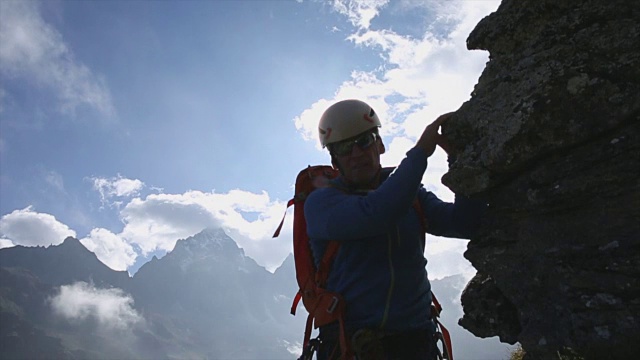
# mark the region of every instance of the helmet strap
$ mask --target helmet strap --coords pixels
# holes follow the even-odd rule
[[[334,168],[338,170],[343,178],[346,178],[342,168],[339,163],[335,155],[331,154],[331,163]]]

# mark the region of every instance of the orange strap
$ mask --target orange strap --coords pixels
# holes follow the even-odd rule
[[[442,310],[442,306],[441,305],[435,296],[436,295],[431,291],[432,299],[432,307],[431,305],[432,318],[435,322],[437,327],[439,327],[443,336],[443,339],[445,350],[448,356],[447,360],[453,360],[452,349],[452,344],[451,337],[449,332],[446,328],[438,319]]]
[[[287,213],[287,209],[292,205],[294,204],[294,199],[290,199],[287,204],[287,206],[285,210],[285,212],[282,219],[273,236],[271,237],[275,238],[278,237],[281,231]]]
[[[300,290],[296,293],[296,294],[294,298],[290,312],[291,314],[295,316],[298,304],[302,297],[302,294]]]
[[[439,320],[435,319],[437,325],[439,326],[443,336],[444,345],[446,349],[445,350],[448,356],[447,360],[454,360],[452,352],[452,344],[451,337],[449,332],[446,328]]]
[[[340,243],[337,241],[329,241],[325,250],[325,252],[316,273],[316,286],[325,287],[328,277],[330,268],[334,259],[335,258],[340,247]],[[341,304],[336,303],[338,313],[339,333],[340,331],[339,339],[343,360],[347,360],[353,358],[353,354],[347,336],[344,319],[345,304],[341,303]],[[311,330],[309,322],[308,325],[308,331]],[[338,302],[344,302],[341,298]],[[305,333],[305,340],[307,336]]]
[[[441,305],[435,296],[436,295],[432,292],[431,292],[433,308],[432,309],[432,317],[439,317],[442,310],[442,306]]]

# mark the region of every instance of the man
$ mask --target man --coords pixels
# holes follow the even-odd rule
[[[426,219],[427,232],[434,235],[461,238],[469,238],[478,224],[480,215],[486,205],[457,196],[454,204],[443,202],[420,185],[429,159],[440,139],[439,128],[451,114],[441,116],[426,128],[420,138],[396,169],[381,168],[380,157],[386,150],[378,131],[381,122],[374,110],[367,104],[358,100],[345,100],[330,106],[321,117],[319,125],[320,141],[330,151],[332,164],[342,174],[327,187],[318,189],[309,195],[304,208],[308,231],[316,264],[322,257],[328,241],[335,240],[340,242],[340,247],[331,267],[326,289],[342,295],[346,304],[345,323],[349,337],[353,336],[352,345],[359,353],[359,358],[402,359],[435,359],[434,324],[430,315],[431,291],[425,267],[427,262],[424,256],[424,223],[420,214]],[[341,352],[337,341],[338,329],[335,323],[320,328],[321,345],[318,354],[318,360],[339,358]]]

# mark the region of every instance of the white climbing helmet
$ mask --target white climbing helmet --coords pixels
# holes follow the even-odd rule
[[[337,102],[329,107],[323,114],[319,123],[319,136],[321,144],[323,148],[330,144],[354,137],[371,129],[382,126],[378,116],[370,106],[364,102],[359,100],[350,99]]]

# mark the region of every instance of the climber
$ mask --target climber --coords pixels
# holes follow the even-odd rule
[[[438,132],[441,126],[452,114],[442,115],[426,128],[417,142],[397,168],[381,168],[380,157],[386,150],[377,129],[381,126],[379,117],[369,105],[359,100],[344,100],[331,105],[320,118],[319,127],[321,145],[329,150],[332,165],[339,170],[341,175],[327,186],[312,192],[306,201],[304,209],[311,246],[316,263],[321,259],[329,241],[336,240],[341,244],[331,267],[326,289],[341,294],[346,304],[345,326],[353,348],[359,359],[435,359],[435,325],[431,318],[430,306],[432,302],[430,284],[427,277],[424,238],[425,218],[427,232],[433,235],[468,239],[477,228],[486,204],[457,195],[454,203],[445,203],[420,185],[428,161],[442,137]],[[338,359],[341,355],[337,322],[320,327],[318,360]]]

